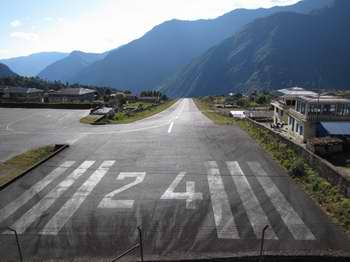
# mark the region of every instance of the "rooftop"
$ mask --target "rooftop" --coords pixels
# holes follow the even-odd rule
[[[322,96],[318,97],[300,96],[299,99],[303,100],[310,103],[329,103],[338,104],[336,103],[345,104],[350,104],[350,99],[334,96]]]
[[[293,88],[281,89],[276,92],[278,92],[286,96],[317,96],[318,94],[312,91],[309,91],[299,87],[291,87]]]
[[[20,94],[20,93],[25,94],[36,93],[40,93],[44,92],[43,90],[35,88],[19,87],[20,86],[15,87],[11,86],[9,87],[4,87],[0,88],[3,92],[11,93],[15,93]]]
[[[91,93],[95,93],[96,91],[97,90],[82,88],[66,88],[53,92],[54,94],[67,95],[82,95]]]

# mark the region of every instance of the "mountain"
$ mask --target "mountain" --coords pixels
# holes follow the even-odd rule
[[[7,65],[0,63],[0,78],[2,78],[16,76],[16,74],[12,71],[11,70]]]
[[[67,56],[69,54],[57,52],[43,52],[41,53],[37,53],[27,56],[5,59],[0,60],[0,62],[5,64],[11,68],[20,75],[27,76],[35,76],[46,67],[51,64]]]
[[[238,31],[244,26],[257,18],[264,17],[277,12],[286,11],[293,11],[306,13],[329,4],[334,0],[305,0],[292,6],[284,7],[276,7],[268,9],[261,9],[251,10],[241,9],[235,10],[215,19],[207,20],[188,21],[174,20],[168,21],[157,26],[140,38],[109,53],[106,58],[88,66],[71,79],[74,82],[79,82],[85,84],[109,86],[120,89],[128,89],[134,92],[138,92],[144,89],[151,89],[159,86],[162,82],[191,61],[194,58],[200,55],[211,47],[231,36]]]
[[[200,96],[225,94],[231,92],[241,92],[259,89],[278,89],[293,86],[303,86],[309,88],[321,88],[344,89],[349,88],[350,76],[350,33],[348,26],[350,22],[350,0],[335,0],[334,5],[314,12],[308,15],[293,13],[279,13],[266,18],[259,19],[251,23],[242,31],[209,50],[187,66],[172,78],[163,84],[161,89],[171,96]]]
[[[104,58],[108,53],[99,54],[95,53],[86,53],[79,51],[74,51],[66,57],[48,66],[38,74],[39,77],[50,81],[59,80],[63,82],[71,81],[74,76],[83,69],[93,63]]]

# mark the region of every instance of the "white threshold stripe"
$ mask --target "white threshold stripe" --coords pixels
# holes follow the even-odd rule
[[[316,238],[310,230],[305,224],[293,208],[268,175],[261,167],[260,163],[256,162],[247,162],[250,168],[256,176],[257,179],[277,211],[280,215],[283,221],[293,236],[297,240],[315,240]]]
[[[0,222],[4,221],[6,219],[36,195],[42,191],[49,184],[60,176],[70,167],[76,162],[74,161],[66,161],[52,171],[46,176],[31,187],[31,188],[27,190],[23,193],[17,198],[8,204],[0,210]]]
[[[207,164],[208,179],[209,189],[211,197],[212,207],[214,215],[214,219],[216,227],[217,235],[218,239],[240,239],[239,235],[233,215],[231,209],[227,194],[226,194],[222,178],[219,171],[216,161],[208,161]]]
[[[46,210],[72,185],[77,179],[87,171],[87,169],[93,165],[95,161],[85,161],[76,169],[61,182],[53,189],[43,198],[38,202],[11,226],[13,228],[20,234],[24,233],[29,226],[36,220],[41,217]],[[6,234],[10,232],[6,231],[3,233]]]
[[[108,171],[111,166],[116,162],[114,161],[104,161],[99,168],[94,171],[94,172],[75,193],[61,208],[50,220],[40,232],[39,230],[39,234],[46,235],[57,235],[58,233],[78,209],[87,197],[95,187],[98,184]]]
[[[171,133],[174,123],[173,121],[172,121],[169,127],[168,132],[169,133]]]
[[[228,161],[226,164],[232,177],[237,190],[251,225],[258,240],[261,236],[263,228],[268,224],[269,227],[265,234],[265,239],[278,239],[270,223],[257,198],[254,193],[252,188],[238,163],[237,161],[232,162]]]

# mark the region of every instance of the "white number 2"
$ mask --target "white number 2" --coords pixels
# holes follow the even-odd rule
[[[161,197],[161,199],[167,200],[174,199],[182,200],[186,200],[186,208],[189,209],[195,209],[196,207],[194,203],[195,200],[202,200],[203,198],[202,193],[195,192],[195,182],[193,181],[187,181],[186,184],[186,192],[174,192],[175,189],[179,184],[184,177],[186,173],[187,172],[180,172],[174,180],[169,187]]]
[[[136,179],[132,182],[123,186],[118,189],[111,192],[105,196],[99,204],[98,207],[101,208],[132,208],[134,203],[134,200],[117,200],[113,199],[116,195],[135,186],[143,181],[147,173],[143,172],[121,172],[117,178],[117,180],[122,180],[126,178],[134,178]]]

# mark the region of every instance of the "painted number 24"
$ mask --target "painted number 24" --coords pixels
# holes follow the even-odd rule
[[[117,180],[123,180],[126,178],[134,178],[133,181],[111,192],[104,197],[97,207],[102,208],[132,208],[135,200],[120,200],[114,199],[116,195],[121,193],[143,182],[145,178],[146,174],[145,172],[121,172],[117,178]],[[161,199],[166,200],[176,199],[177,200],[186,200],[186,208],[191,209],[196,209],[195,200],[202,200],[203,198],[202,193],[195,192],[195,181],[186,181],[186,192],[175,192],[176,187],[178,186],[185,176],[187,172],[180,172],[176,177],[169,187],[164,193],[161,197]]]

